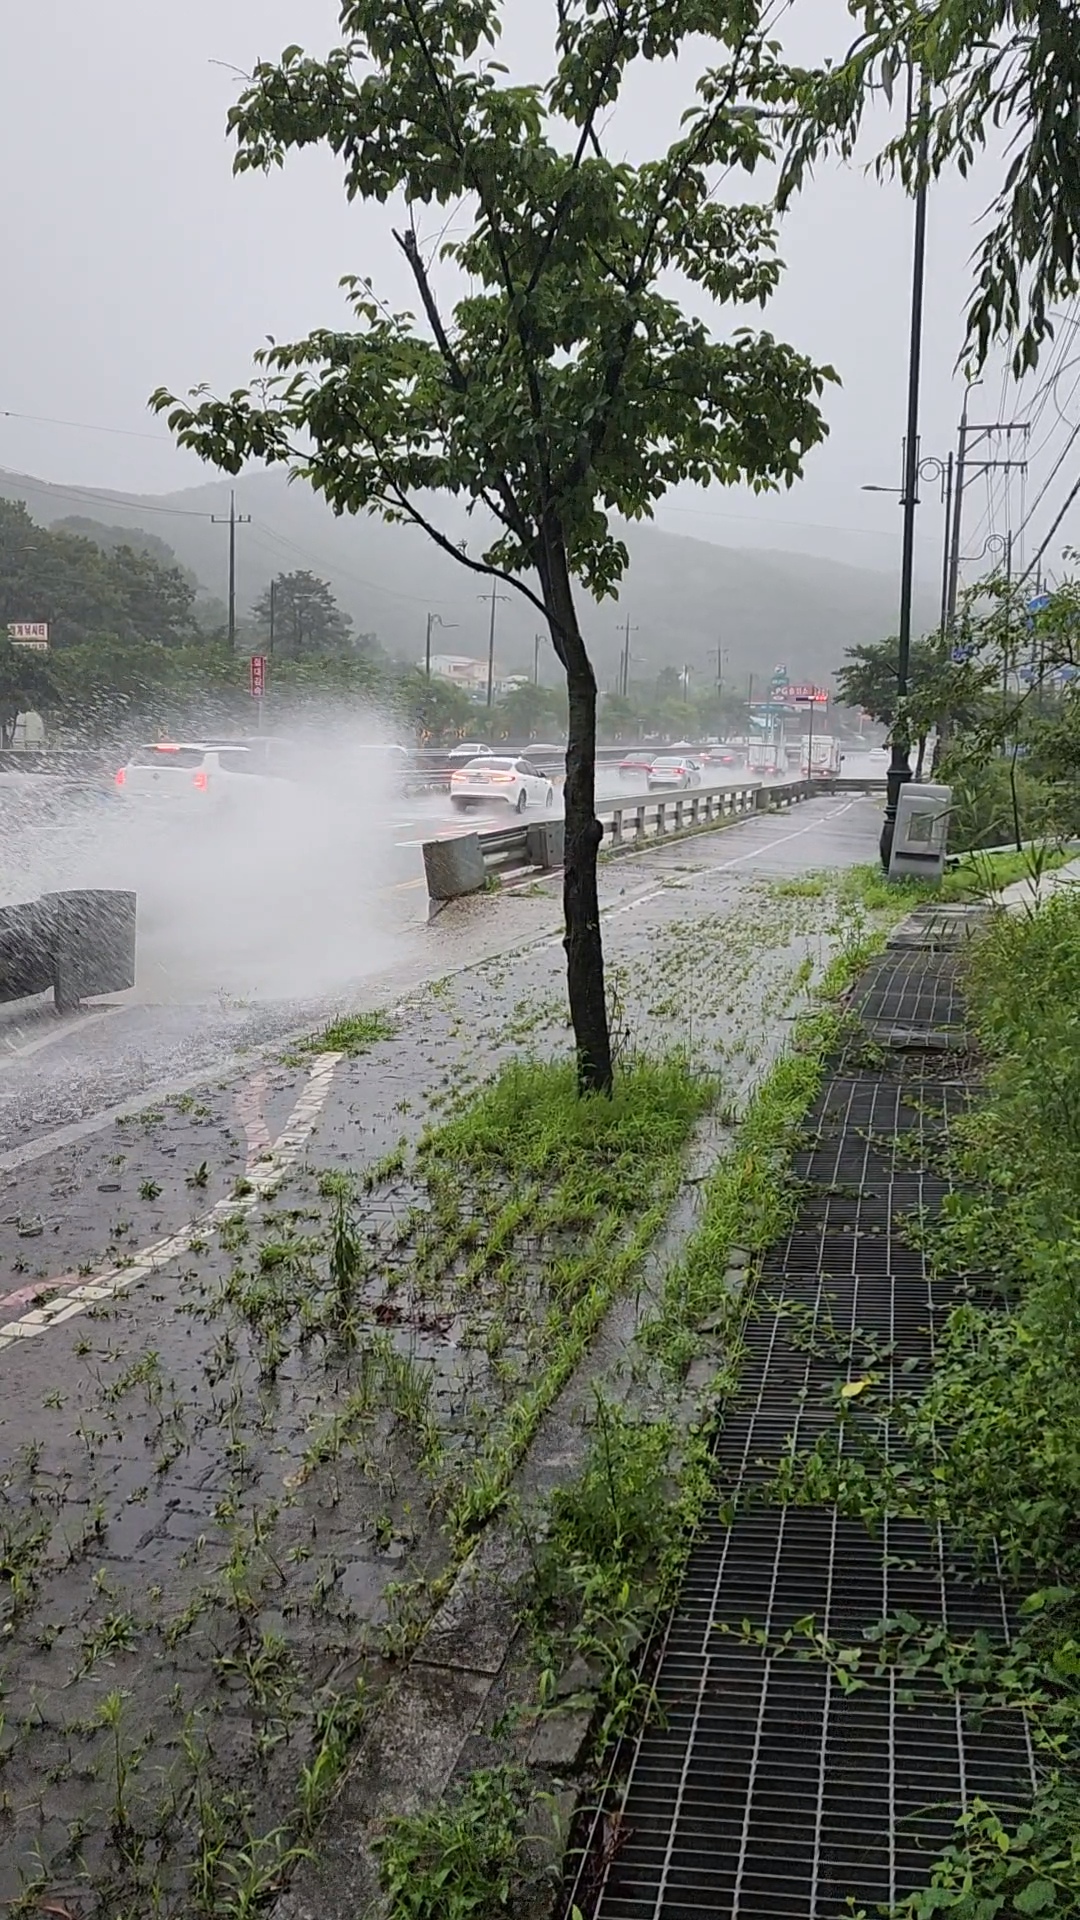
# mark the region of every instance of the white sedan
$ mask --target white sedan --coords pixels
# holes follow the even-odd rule
[[[525,758],[504,758],[491,755],[474,760],[464,767],[454,771],[451,777],[451,802],[458,811],[498,801],[523,814],[529,807],[553,808],[554,788],[552,781]]]

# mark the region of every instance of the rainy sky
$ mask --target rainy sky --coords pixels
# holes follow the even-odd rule
[[[6,9],[0,92],[4,282],[0,368],[0,467],[90,487],[169,492],[207,477],[197,461],[176,451],[144,405],[153,386],[239,385],[260,340],[293,336],[341,317],[340,274],[369,272],[392,302],[408,301],[385,210],[346,206],[333,157],[312,153],[290,160],[283,174],[234,180],[223,121],[247,69],[292,41],[321,52],[335,40],[335,0],[95,0],[38,0]],[[881,568],[895,565],[900,519],[894,499],[862,491],[865,483],[897,484],[904,413],[912,217],[898,186],[880,185],[860,168],[825,167],[784,224],[781,249],[789,270],[764,324],[840,372],[844,386],[827,397],[831,434],[794,493],[760,500],[745,492],[677,493],[658,517],[670,530],[731,544],[787,547]],[[934,191],[930,215],[921,446],[942,455],[952,443],[963,387],[955,368],[974,223],[995,182],[989,172],[969,185],[949,181]],[[700,64],[696,49],[681,61],[637,76],[610,130],[609,147],[637,160],[673,131]],[[837,0],[796,0],[776,17],[789,54],[805,62],[842,49],[851,27]],[[502,55],[517,77],[543,74],[554,0],[506,0]],[[1030,498],[1080,412],[1080,387],[1062,354],[1063,373],[1046,395],[1031,447]],[[968,546],[1005,524],[1004,487],[973,495]],[[996,370],[984,385],[986,418],[1024,417],[1033,395],[1008,391]],[[939,544],[940,511],[930,486],[920,529],[921,564],[928,569]],[[1022,505],[1014,478],[1013,521]]]

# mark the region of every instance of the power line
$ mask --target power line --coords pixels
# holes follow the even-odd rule
[[[383,586],[357,575],[335,560],[302,547],[263,519],[260,524],[262,530],[271,541],[315,565],[326,569],[370,591],[414,603],[430,605],[433,595],[422,596]],[[459,599],[443,599],[441,604],[460,607],[467,603]]]
[[[175,447],[175,443],[169,435],[102,425],[33,414],[10,409],[0,409],[0,417],[25,422],[93,432],[119,437],[129,437],[152,441],[158,444],[166,444]]]
[[[135,512],[151,512],[179,517],[190,517],[208,521],[213,517],[210,510],[197,510],[151,504],[142,499],[127,499],[116,493],[44,482],[19,474],[7,473],[0,468],[0,480],[6,477],[18,482],[20,488],[58,498],[79,502],[85,500]]]
[[[1046,480],[1043,484],[1027,512],[1017,531],[1020,535],[1030,522],[1065,461],[1072,447],[1080,434],[1080,420],[1074,426],[1065,445]]]
[[[1037,567],[1071,506],[1080,493],[1080,477],[1078,477],[1044,539],[1035,553],[1022,578],[1027,578]]]

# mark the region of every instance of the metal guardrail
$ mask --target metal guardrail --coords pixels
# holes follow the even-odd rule
[[[846,792],[885,792],[886,779],[835,778],[770,783],[756,782],[710,788],[620,797],[598,803],[595,814],[605,830],[602,851],[626,850],[657,840],[706,828],[737,817],[789,807],[805,800]],[[561,865],[561,845],[557,858],[534,858],[542,829],[534,823],[476,835],[486,867],[492,872]],[[549,829],[561,827],[561,822],[550,822]]]
[[[0,907],[0,1002],[9,1002],[52,991],[57,1011],[74,1011],[84,999],[128,989],[135,983],[136,896],[133,892],[91,889],[48,894],[36,900]]]

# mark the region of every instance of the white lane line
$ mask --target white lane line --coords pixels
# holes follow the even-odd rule
[[[265,1099],[269,1088],[269,1074],[263,1070],[237,1092],[234,1102],[236,1114],[244,1128],[247,1147],[247,1161],[249,1173],[253,1162],[262,1158],[271,1150],[271,1138],[264,1110]]]
[[[834,819],[845,813],[854,805],[854,801],[850,801],[816,820],[812,820],[798,829],[769,841],[766,846],[752,849],[728,861],[710,866],[702,870],[711,873],[727,871],[743,862],[769,853],[773,848],[813,830],[818,826]]]
[[[4,1050],[0,1057],[0,1070],[5,1064],[24,1060],[51,1046],[82,1033],[86,1030],[125,1010],[125,1004],[115,1004],[75,1016],[58,1024],[56,1029],[40,1035],[19,1046],[4,1037]]]
[[[699,869],[700,874],[709,874],[727,871],[747,861],[767,855],[773,848],[813,830],[817,826],[834,819],[845,813],[856,803],[852,800],[797,829],[769,841],[766,845],[753,848],[730,860]],[[601,918],[614,917],[631,912],[659,897],[670,889],[665,884],[618,906],[608,906],[601,909]],[[564,934],[539,942],[539,950],[548,950],[563,944]],[[657,841],[646,843],[643,851],[651,851],[654,845],[658,849],[674,842]]]
[[[250,1214],[261,1199],[270,1194],[302,1152],[326,1101],[341,1052],[319,1054],[281,1135],[260,1157],[248,1160],[247,1191],[242,1195],[226,1195],[192,1224],[142,1250],[128,1264],[101,1268],[79,1286],[8,1324],[0,1324],[0,1350],[37,1336],[140,1283],[190,1251],[194,1243],[230,1220]]]

